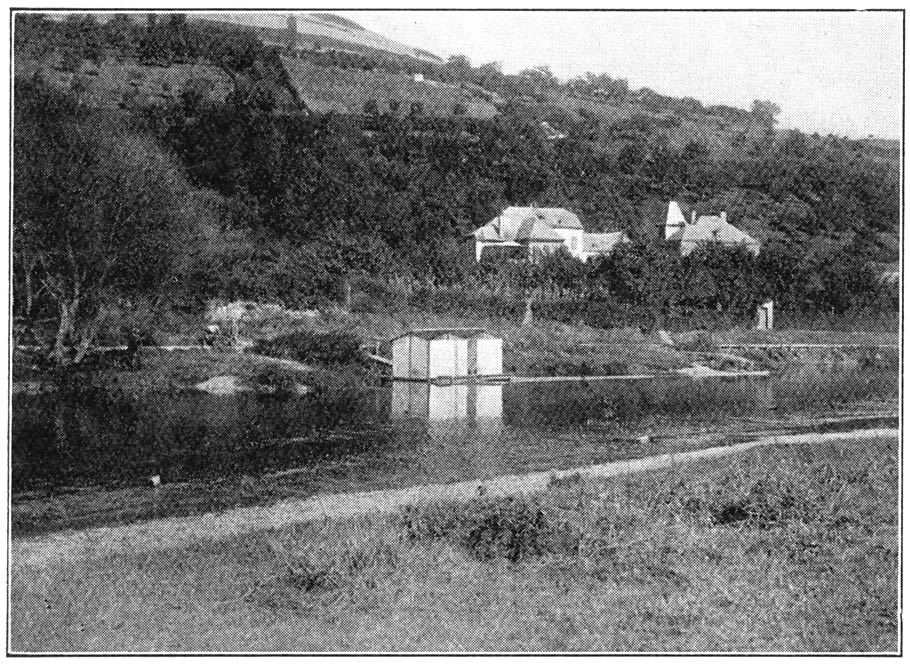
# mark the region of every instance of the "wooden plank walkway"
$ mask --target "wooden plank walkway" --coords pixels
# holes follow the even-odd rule
[[[770,376],[770,371],[730,371],[730,372],[710,370],[710,373],[691,373],[686,370],[677,370],[650,374],[571,376],[545,376],[541,377],[525,376],[509,376],[509,382],[516,383],[536,383],[596,381],[630,381],[651,380],[669,378],[688,378],[700,380],[706,379],[731,378],[766,378]]]
[[[885,348],[897,349],[901,347],[897,344],[881,344],[877,343],[859,344],[822,344],[800,343],[782,343],[760,344],[738,343],[734,344],[719,344],[717,348],[724,349],[862,349]]]

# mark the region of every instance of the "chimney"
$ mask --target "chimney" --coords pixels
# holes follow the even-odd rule
[[[720,215],[722,224],[723,223],[727,223],[727,213],[726,211],[722,211]]]

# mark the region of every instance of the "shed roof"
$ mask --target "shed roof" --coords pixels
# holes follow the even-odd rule
[[[400,334],[392,339],[394,340],[409,336],[415,336],[427,339],[434,339],[443,336],[453,336],[463,338],[470,338],[485,335],[487,331],[483,328],[461,327],[443,327],[439,328],[425,328],[409,330]]]

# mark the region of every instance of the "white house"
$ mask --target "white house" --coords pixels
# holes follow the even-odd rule
[[[585,233],[581,221],[577,215],[563,208],[547,208],[510,206],[498,216],[472,233],[475,243],[475,259],[480,261],[484,248],[492,246],[523,248],[529,258],[552,252],[563,246],[573,256],[581,260],[588,260],[591,256],[607,254],[620,242],[629,241],[625,233]]]
[[[717,215],[707,215],[699,216],[692,210],[691,222],[687,223],[678,203],[674,201],[669,203],[665,226],[665,240],[680,244],[680,251],[682,255],[688,255],[700,245],[712,243],[719,243],[727,247],[742,246],[755,255],[760,252],[760,242],[735,227],[727,221],[727,215],[725,211]]]

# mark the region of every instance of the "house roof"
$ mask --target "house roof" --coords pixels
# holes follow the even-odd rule
[[[540,222],[551,230],[546,233],[540,224],[535,223],[531,226],[524,226],[525,234],[535,227],[540,231],[536,234],[544,241],[552,240],[560,237],[552,233],[552,229],[583,230],[582,224],[577,215],[563,208],[547,208],[511,206],[507,208],[498,216],[483,226],[475,230],[472,234],[479,240],[491,242],[514,242],[519,240],[519,231],[528,220]],[[524,239],[530,239],[525,235]]]
[[[589,253],[607,253],[612,251],[617,244],[630,241],[625,232],[621,231],[606,233],[584,233],[582,247],[584,252]]]
[[[674,201],[670,201],[667,208],[666,225],[671,226],[680,226],[686,223],[686,219],[678,202]]]
[[[728,246],[743,245],[752,250],[758,250],[760,243],[752,237],[723,220],[720,216],[701,216],[695,224],[688,224],[671,235],[667,240],[677,242],[688,247],[691,252],[691,245],[703,243],[717,242]]]
[[[531,215],[522,222],[516,233],[516,240],[520,242],[564,242],[563,238],[556,233],[551,226],[541,218]]]

